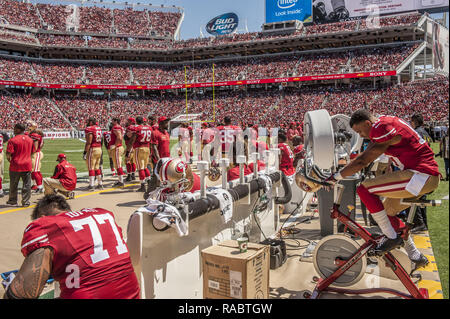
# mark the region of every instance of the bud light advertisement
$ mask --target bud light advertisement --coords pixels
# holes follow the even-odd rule
[[[206,28],[207,32],[215,36],[220,35],[231,34],[237,29],[239,21],[238,16],[234,13],[227,13],[222,15],[221,15],[214,18],[208,22]]]
[[[304,23],[308,23],[312,22],[312,0],[265,0],[265,6],[266,23],[279,22],[293,20],[298,20]]]

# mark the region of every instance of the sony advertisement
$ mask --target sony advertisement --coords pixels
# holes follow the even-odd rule
[[[349,20],[374,14],[383,15],[404,12],[417,10],[419,11],[423,11],[440,8],[448,8],[449,4],[449,0],[312,0],[314,23],[328,23]]]
[[[293,20],[298,20],[304,23],[312,23],[312,4],[311,0],[265,0],[265,9],[266,23],[279,22]]]

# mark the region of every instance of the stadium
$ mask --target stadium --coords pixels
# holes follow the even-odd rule
[[[61,152],[76,169],[78,181],[68,202],[73,211],[96,207],[111,211],[126,243],[142,299],[241,299],[376,298],[417,298],[448,299],[448,154],[448,114],[449,93],[448,0],[430,7],[410,5],[406,1],[392,0],[400,9],[357,9],[345,1],[259,1],[265,8],[265,21],[260,30],[237,32],[237,14],[227,13],[212,19],[206,26],[210,36],[180,39],[189,13],[180,6],[95,0],[89,1],[0,0],[0,128],[4,141],[2,163],[2,197],[0,201],[0,269],[5,293],[24,260],[23,245],[24,229],[31,223],[30,215],[44,196],[42,177],[51,178]],[[359,256],[348,272],[334,278],[343,264],[369,245],[375,245],[374,236],[381,228],[369,213],[371,206],[362,202],[360,188],[365,179],[378,178],[379,158],[342,182],[345,186],[342,210],[363,227],[357,228],[329,219],[329,212],[338,198],[320,187],[314,191],[305,186],[316,179],[298,182],[311,165],[327,176],[351,165],[351,160],[363,157],[363,139],[352,127],[352,115],[362,109],[377,117],[387,115],[409,123],[414,115],[421,114],[427,143],[442,177],[437,187],[401,214],[421,209],[428,214],[427,228],[410,235],[421,255],[427,257],[427,264],[412,270],[409,252],[400,247],[380,256]],[[137,143],[133,132],[120,135],[122,175],[113,160],[108,143],[100,139],[100,168],[91,169],[90,164],[91,125],[111,134],[116,122],[126,130],[130,118],[154,132],[166,122],[170,145],[169,159],[182,159],[187,171],[198,179],[199,189],[190,196],[172,195],[153,198],[154,192],[171,179],[160,174],[165,166],[158,142],[148,139],[146,160],[136,168],[129,156],[140,157],[127,138]],[[207,272],[209,253],[222,244],[238,243],[241,238],[247,238],[249,246],[270,252],[261,279],[265,288],[254,287],[243,278],[234,289],[235,280]],[[41,134],[43,143],[39,165],[33,160],[31,201],[27,203],[10,203],[11,182],[9,141],[16,135],[18,124]],[[161,228],[162,221],[149,211],[150,199],[173,206],[182,223]],[[283,135],[293,161],[296,145],[292,143],[297,135],[304,146],[300,161],[290,176],[280,168],[284,161],[279,139]],[[60,291],[58,278],[50,278],[39,294],[41,298],[58,298]],[[232,133],[230,149],[219,132],[229,129],[245,134]],[[273,12],[301,12],[305,9],[309,14],[287,18]],[[329,253],[336,247],[346,247],[352,254],[344,256]],[[224,219],[224,203],[233,206],[231,218]],[[247,174],[244,168],[250,165],[266,167]],[[219,197],[223,192],[232,197],[231,203]],[[19,198],[24,195],[25,184],[19,183]],[[229,179],[232,168],[237,168],[235,179]],[[360,235],[366,228],[373,237]],[[206,143],[206,130],[213,138]],[[435,18],[437,13],[444,13],[444,19]],[[406,215],[404,224],[413,228]]]

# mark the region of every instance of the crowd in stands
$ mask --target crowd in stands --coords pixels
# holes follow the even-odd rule
[[[335,52],[325,52],[317,53],[245,58],[214,62],[214,80],[213,76],[213,62],[201,62],[193,64],[180,65],[148,64],[144,65],[122,64],[82,64],[66,63],[50,64],[46,68],[46,63],[26,62],[15,60],[0,59],[1,70],[0,79],[24,81],[37,81],[47,83],[54,83],[75,84],[79,83],[92,84],[112,84],[163,85],[189,83],[206,83],[211,82],[276,78],[296,76],[335,74],[347,73],[348,67],[353,67],[355,72],[370,71],[393,70],[403,61],[418,47],[419,43],[414,43],[391,47],[383,47]],[[71,74],[59,74],[62,72],[68,72]]]
[[[260,32],[238,33],[214,37],[201,38],[178,41],[158,41],[154,39],[137,39],[129,40],[128,36],[140,36],[173,38],[182,14],[176,12],[170,12],[141,10],[128,8],[116,9],[103,8],[95,6],[83,6],[48,4],[33,4],[21,2],[14,0],[0,0],[0,20],[5,19],[9,24],[47,30],[84,32],[85,33],[127,35],[123,38],[99,37],[92,36],[91,40],[87,42],[82,38],[68,35],[51,35],[38,34],[39,39],[43,38],[42,45],[82,47],[98,47],[160,50],[194,48],[209,46],[216,46],[242,42],[250,42],[289,38],[303,36],[310,36],[323,33],[331,33],[372,29],[380,27],[411,25],[416,24],[422,15],[416,12],[407,14],[384,17],[377,19],[363,19],[359,21],[351,21],[310,25],[293,32],[285,34],[264,33]]]
[[[113,33],[135,35],[143,35],[166,36],[173,37],[181,17],[181,13],[177,12],[132,10],[131,8],[112,9],[105,7],[100,7],[85,3],[81,6],[81,2],[67,5],[42,3],[36,4],[28,3],[15,0],[0,0],[0,20],[6,20],[9,24],[19,26],[38,29],[61,31],[71,31],[88,33],[109,34]]]
[[[36,121],[42,127],[50,130],[55,129],[67,129],[71,126],[63,118],[57,110],[53,107],[51,102],[48,97],[36,96],[29,94],[6,94],[0,93],[0,117],[1,129],[12,129],[16,123],[23,123],[30,119]]]
[[[185,94],[175,94],[165,91],[149,93],[139,97],[111,95],[97,96],[67,96],[43,97],[24,94],[0,93],[0,106],[2,110],[0,117],[1,129],[11,129],[15,122],[31,118],[47,129],[57,128],[66,129],[70,127],[57,110],[57,106],[75,128],[83,130],[87,118],[92,116],[98,119],[100,126],[106,128],[111,117],[118,117],[124,120],[130,116],[149,115],[173,117],[185,113],[187,108],[189,113],[202,113],[201,120],[206,121],[215,120],[219,122],[227,115],[232,117],[234,123],[238,125],[257,124],[262,127],[285,127],[292,121],[301,121],[307,111],[327,109],[331,115],[338,114],[350,114],[359,108],[367,108],[372,112],[378,114],[394,114],[407,120],[416,112],[423,114],[425,121],[448,121],[449,81],[447,77],[437,77],[437,78],[375,88],[371,86],[342,84],[338,86],[312,86],[292,87],[252,90],[239,87],[234,90],[221,90],[215,93],[214,101],[211,93],[205,94],[198,91],[189,93],[187,103]]]

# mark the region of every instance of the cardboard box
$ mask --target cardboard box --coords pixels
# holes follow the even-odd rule
[[[240,253],[238,244],[236,240],[228,240],[218,245],[207,248],[202,251],[203,285],[203,298],[208,299],[269,299],[269,285],[270,253],[269,246],[252,243],[248,243],[248,250],[244,253]]]

